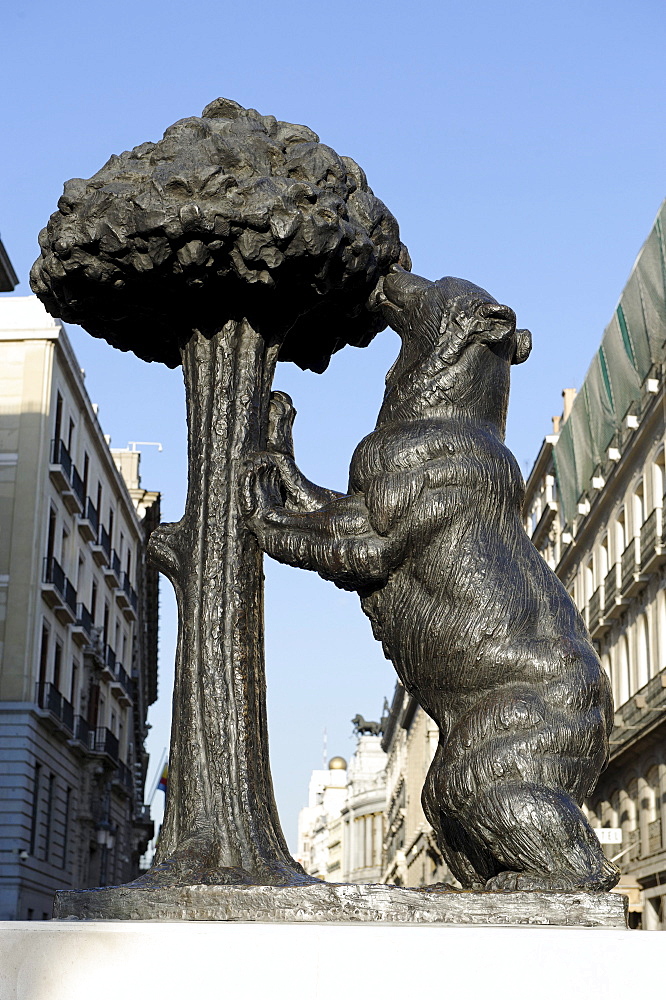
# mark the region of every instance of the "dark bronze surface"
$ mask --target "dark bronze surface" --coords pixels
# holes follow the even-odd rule
[[[262,553],[241,515],[237,494],[246,460],[266,446],[271,381],[278,357],[323,372],[333,352],[348,343],[363,346],[387,321],[367,302],[378,280],[398,260],[409,262],[394,217],[369,189],[363,171],[349,158],[339,156],[306,127],[280,122],[221,98],[208,106],[201,117],[175,123],[158,143],[147,143],[111,159],[91,180],[69,180],[56,212],[39,238],[43,253],[32,269],[32,287],[51,312],[145,359],[184,367],[189,431],[189,485],[185,514],[178,524],[163,524],[151,537],[150,554],[174,585],[179,605],[179,628],[167,806],[154,867],[136,885],[172,887],[188,884],[299,884],[312,881],[290,856],[277,817],[269,765],[265,704]]]
[[[440,741],[423,790],[423,806],[450,869],[465,888],[607,891],[620,879],[580,808],[607,761],[613,707],[609,684],[572,599],[532,545],[522,525],[523,480],[516,460],[503,444],[511,365],[526,360],[531,346],[530,332],[516,329],[514,312],[471,283],[449,277],[433,283],[396,267],[377,289],[376,301],[403,343],[390,374],[375,431],[362,441],[352,457],[348,494],[325,492],[309,483],[295,466],[287,430],[295,414],[287,396],[275,393],[273,407],[284,428],[249,470],[245,493],[248,520],[266,553],[286,563],[315,571],[343,588],[357,591],[377,637],[405,686],[440,727]]]
[[[532,547],[521,525],[522,478],[503,442],[510,366],[529,354],[529,333],[515,330],[513,313],[473,285],[452,279],[435,282],[412,276],[394,217],[372,193],[359,166],[320,143],[313,132],[218,99],[197,117],[175,123],[161,139],[112,158],[91,180],[71,180],[44,232],[30,281],[49,311],[142,358],[183,367],[187,395],[189,487],[184,517],[153,532],[149,552],[174,585],[180,610],[167,808],[154,867],[130,886],[58,895],[57,914],[247,919],[250,912],[292,913],[300,891],[305,913],[325,909],[347,920],[337,897],[346,887],[323,887],[290,858],[277,817],[269,768],[265,704],[261,549],[355,591],[405,686],[439,724],[442,738],[424,792],[424,805],[450,867],[464,886],[492,889],[601,890],[617,879],[579,808],[606,760],[610,705],[609,687],[572,601]],[[348,494],[317,488],[297,470],[291,445],[292,401],[270,388],[278,358],[324,372],[332,353],[346,344],[364,345],[389,322],[402,336],[402,351],[390,374],[377,428],[355,451]],[[387,887],[368,887],[356,893],[366,899],[394,899]]]

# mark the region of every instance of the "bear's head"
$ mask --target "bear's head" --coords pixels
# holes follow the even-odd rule
[[[528,330],[516,330],[514,311],[507,306],[499,304],[487,291],[465,280],[446,277],[433,282],[395,266],[378,290],[377,303],[389,324],[400,335],[402,343],[399,356],[387,376],[387,388],[381,417],[393,419],[414,416],[429,411],[451,410],[478,419],[489,420],[504,432],[508,394],[510,365],[526,361],[531,349],[531,336]]]

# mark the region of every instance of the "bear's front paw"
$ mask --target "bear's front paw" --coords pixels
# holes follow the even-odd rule
[[[244,515],[248,518],[253,515],[260,516],[269,509],[284,506],[285,495],[282,485],[282,477],[275,461],[269,454],[259,453],[247,462],[241,479],[240,500]]]

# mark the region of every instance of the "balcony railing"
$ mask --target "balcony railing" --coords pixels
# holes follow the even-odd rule
[[[123,687],[129,695],[131,692],[131,679],[122,665],[119,662],[116,666],[116,674],[115,672],[116,679]]]
[[[51,443],[51,474],[59,488],[63,491],[63,499],[70,510],[82,513],[85,501],[85,489],[83,481],[75,465],[67,448],[62,440],[53,439]]]
[[[72,470],[70,482],[71,484],[72,490],[76,497],[79,501],[82,508],[85,506],[85,489],[83,480],[75,466],[72,463]]]
[[[595,590],[590,599],[588,613],[588,626],[591,632],[595,629],[601,616],[603,604],[602,597],[603,585]]]
[[[605,617],[609,617],[615,609],[617,593],[617,566],[615,563],[606,575],[604,582],[604,613]]]
[[[630,589],[633,582],[634,574],[638,572],[639,566],[638,539],[633,537],[624,550],[621,557],[621,569],[622,591],[625,592]]]
[[[131,792],[133,788],[133,777],[130,768],[122,761],[118,761],[118,779],[122,785],[124,785]]]
[[[104,571],[109,583],[113,586],[120,587],[122,572],[120,560],[119,556],[116,550],[112,549],[108,556],[108,565],[105,567]]]
[[[120,581],[122,571],[121,569],[121,565],[119,556],[116,550],[114,549],[111,556],[111,567],[114,571]]]
[[[108,644],[105,648],[105,662],[106,666],[110,669],[112,673],[115,673],[116,665],[116,657],[115,653]]]
[[[117,738],[111,731],[103,727],[90,730],[89,739],[89,746],[92,751],[99,753],[105,753],[116,762],[118,762],[119,748],[119,743]]]
[[[661,818],[659,817],[648,824],[648,854],[650,855],[655,854],[660,852],[662,848],[662,829]]]
[[[41,683],[37,682],[35,699],[40,708],[47,710],[57,717],[71,732],[74,732],[74,711],[73,707],[56,688],[52,683]]]
[[[652,572],[666,561],[666,548],[664,534],[663,512],[662,507],[656,507],[645,520],[640,531],[640,544],[641,568],[643,572]]]
[[[76,625],[82,628],[88,638],[91,637],[94,624],[91,613],[83,603],[78,603],[76,607],[77,620]]]
[[[90,747],[90,735],[92,731],[86,719],[81,716],[76,716],[74,730],[75,738],[87,747]]]
[[[99,544],[105,553],[109,561],[111,557],[111,543],[109,533],[103,525],[100,525],[98,539]]]
[[[53,586],[61,600],[70,610],[72,615],[76,616],[76,593],[75,589],[67,577],[63,569],[55,558],[46,556],[43,562],[43,582]]]
[[[70,454],[62,440],[52,439],[51,444],[51,460],[52,464],[61,466],[65,474],[68,483],[71,483],[72,468],[73,464]]]

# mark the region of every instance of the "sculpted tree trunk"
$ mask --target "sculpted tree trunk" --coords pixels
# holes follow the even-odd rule
[[[268,760],[263,651],[263,603],[261,553],[241,517],[237,494],[244,461],[265,446],[271,383],[277,358],[323,373],[333,352],[348,344],[364,346],[387,324],[371,299],[380,279],[398,261],[409,264],[394,217],[373,194],[359,165],[320,143],[313,132],[219,98],[200,116],[171,125],[162,139],[114,157],[89,180],[70,180],[40,240],[42,252],[31,273],[32,287],[52,314],[79,324],[116,347],[173,367],[182,364],[187,394],[189,433],[189,488],[185,514],[178,524],[162,525],[152,536],[151,553],[176,588],[179,624],[167,808],[156,865],[133,885],[139,888],[208,883],[281,883],[307,880],[303,870],[289,855],[277,816]],[[119,889],[119,913],[134,913]]]
[[[196,331],[182,351],[188,418],[189,487],[185,513],[179,524],[161,526],[151,538],[151,555],[173,584],[178,598],[179,620],[169,781],[178,794],[169,794],[156,861],[160,862],[147,879],[163,878],[169,868],[180,877],[197,874],[205,881],[270,881],[303,872],[290,857],[277,817],[269,766],[265,699],[262,556],[254,537],[245,528],[238,501],[239,475],[247,458],[265,446],[270,388],[280,343],[269,343],[245,320],[231,321],[210,338]]]

